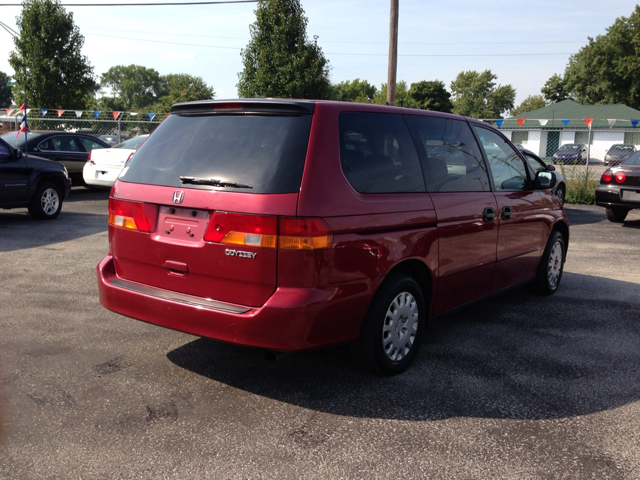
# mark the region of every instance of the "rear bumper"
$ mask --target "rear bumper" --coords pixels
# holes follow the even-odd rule
[[[93,166],[87,163],[83,170],[83,178],[85,183],[89,185],[104,187],[111,187],[114,183],[123,167],[117,166],[118,167]]]
[[[101,304],[110,310],[133,318],[164,327],[225,342],[285,352],[305,350],[348,341],[358,337],[363,319],[376,287],[370,278],[324,288],[278,288],[262,307],[254,308],[180,294],[143,285],[121,279],[116,275],[112,256],[108,255],[97,265],[99,295]]]
[[[602,187],[598,186],[595,193],[596,201],[596,205],[604,207],[619,207],[631,209],[636,209],[640,208],[640,202],[623,200],[621,197],[621,189],[617,187]]]

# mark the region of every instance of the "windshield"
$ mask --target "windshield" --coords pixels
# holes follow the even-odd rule
[[[188,184],[188,188],[212,190],[219,189],[249,193],[297,193],[300,187],[311,123],[311,115],[297,115],[293,116],[249,114],[195,115],[171,114],[145,142],[119,176],[120,180],[128,182],[185,188],[181,178],[193,177],[195,181]],[[251,186],[249,190],[241,186]]]
[[[118,148],[131,149],[135,150],[139,148],[139,147],[149,135],[145,135],[141,136],[135,137],[120,143],[110,148]]]
[[[630,145],[615,145],[609,150],[612,152],[629,152],[633,151],[634,146]]]
[[[640,165],[640,152],[636,152],[622,162],[620,165]]]
[[[523,153],[527,161],[530,165],[536,172],[541,171],[546,171],[547,167],[546,168],[546,164],[542,163],[535,158],[524,152],[520,152]]]
[[[24,148],[25,138],[24,133],[20,132],[16,138],[16,132],[10,132],[0,136],[4,140],[14,148]],[[37,133],[33,133],[28,132],[27,139],[35,138],[36,137],[41,135]]]
[[[576,150],[580,149],[580,145],[572,144],[567,144],[569,145],[564,145],[558,150],[563,151],[567,151]]]

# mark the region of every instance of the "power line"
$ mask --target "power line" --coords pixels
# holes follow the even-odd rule
[[[228,4],[245,3],[256,3],[260,0],[224,0],[222,1],[190,2],[177,2],[155,3],[106,3],[84,4],[59,4],[64,7],[94,7],[96,6],[103,7],[135,6],[179,6],[202,5]],[[0,4],[0,7],[7,6],[22,6],[22,4]]]

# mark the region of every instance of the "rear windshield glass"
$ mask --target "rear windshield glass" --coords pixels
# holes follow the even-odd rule
[[[621,165],[640,165],[640,152],[636,152],[621,163]]]
[[[113,148],[136,149],[144,142],[148,136],[146,135],[142,135],[144,136],[135,137],[118,144],[112,147]]]
[[[289,116],[265,115],[187,115],[171,114],[139,149],[129,165],[120,175],[119,179],[128,182],[185,188],[218,189],[248,193],[294,193],[299,191],[310,131],[311,115]],[[219,187],[181,182],[180,177],[193,177],[198,180],[217,180],[238,186]]]
[[[15,132],[11,132],[4,134],[0,137],[14,148],[24,148],[25,140],[24,133],[19,133],[17,136]],[[34,138],[41,135],[37,133],[33,133],[29,132],[28,135],[28,139]]]

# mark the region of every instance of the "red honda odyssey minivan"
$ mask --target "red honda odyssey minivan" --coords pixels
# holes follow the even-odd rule
[[[534,172],[502,133],[482,122],[449,114],[402,108],[341,102],[250,99],[228,101],[201,101],[174,105],[168,117],[140,148],[114,184],[109,201],[109,253],[98,265],[100,301],[108,309],[144,321],[212,339],[282,352],[293,352],[351,341],[354,356],[365,369],[384,375],[399,373],[411,364],[422,341],[426,320],[519,284],[533,281],[541,293],[553,294],[559,286],[570,236],[566,214],[551,190],[556,180],[553,171]]]

